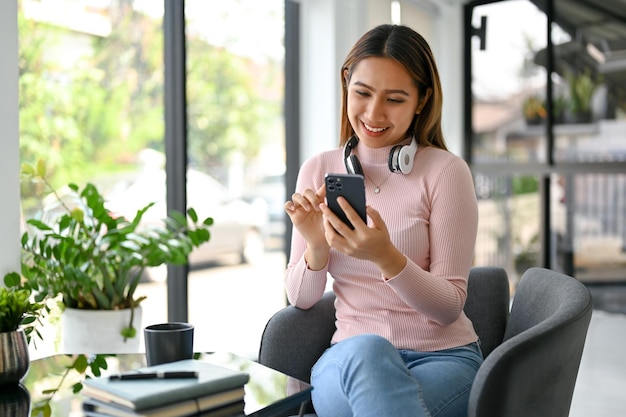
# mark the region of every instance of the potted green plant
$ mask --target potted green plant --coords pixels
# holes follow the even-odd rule
[[[566,75],[568,82],[570,98],[571,112],[571,118],[574,123],[589,123],[592,119],[592,98],[597,85],[593,79],[589,70],[578,74],[569,73]]]
[[[522,107],[523,114],[526,121],[528,125],[537,125],[543,123],[547,117],[547,113],[544,104],[544,100],[537,96],[528,96],[524,101]]]
[[[35,326],[39,321],[45,309],[45,303],[33,301],[30,288],[22,285],[21,276],[14,271],[5,275],[4,280],[4,286],[0,286],[0,385],[7,384],[17,384],[26,373],[29,366],[29,356],[28,345],[32,331],[37,332]]]
[[[160,226],[143,227],[141,223],[142,216],[154,203],[149,204],[137,211],[133,220],[114,216],[107,210],[104,198],[96,187],[89,183],[81,188],[75,184],[68,184],[69,195],[61,195],[47,180],[45,162],[39,160],[36,165],[26,164],[22,166],[23,178],[42,183],[54,194],[62,213],[45,220],[32,218],[27,220],[27,229],[21,238],[22,254],[22,274],[39,299],[43,297],[58,297],[64,310],[79,311],[82,322],[88,322],[82,313],[90,311],[119,312],[124,310],[128,315],[128,322],[119,332],[124,341],[136,337],[135,313],[144,297],[136,296],[136,290],[145,268],[168,264],[185,264],[191,251],[210,239],[209,226],[214,222],[211,217],[200,221],[193,207],[185,213],[171,213]],[[100,333],[90,330],[93,338],[98,339]],[[107,328],[112,327],[107,317]]]

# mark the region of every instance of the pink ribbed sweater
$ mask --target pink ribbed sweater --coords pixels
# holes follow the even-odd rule
[[[355,149],[366,174],[366,203],[379,211],[390,233],[392,241],[399,250],[407,256],[407,265],[397,276],[385,281],[373,263],[349,257],[331,249],[329,261],[325,269],[314,271],[308,269],[304,257],[306,243],[294,227],[290,257],[285,276],[285,287],[289,301],[300,308],[309,309],[324,293],[327,279],[333,279],[333,289],[336,294],[336,331],[331,341],[336,342],[358,334],[377,334],[386,338],[399,349],[431,351],[463,345],[478,340],[472,324],[463,312],[466,295],[467,279],[473,256],[478,220],[477,205],[472,177],[465,161],[451,153],[432,147],[420,148],[416,154],[414,166],[410,174],[390,173],[387,162],[390,147],[375,149],[366,147],[362,142]],[[308,187],[316,191],[323,183],[325,173],[344,173],[343,149],[335,149],[314,156],[302,165],[295,190],[301,192]],[[373,194],[374,184],[380,185],[380,194]]]

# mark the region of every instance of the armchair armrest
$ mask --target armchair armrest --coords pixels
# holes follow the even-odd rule
[[[334,306],[335,294],[328,291],[311,309],[303,310],[292,306],[288,306],[280,310],[270,318],[262,334],[259,355],[259,363],[272,368],[305,382],[310,382],[310,376],[311,368],[324,351],[330,346],[330,341],[335,330],[335,310]]]

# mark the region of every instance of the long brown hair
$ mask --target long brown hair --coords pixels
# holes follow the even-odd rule
[[[432,146],[447,150],[441,127],[442,107],[442,92],[439,75],[433,54],[426,40],[414,30],[406,26],[400,25],[383,24],[372,29],[363,35],[356,43],[348,54],[340,72],[340,82],[342,86],[341,122],[340,131],[340,143],[341,147],[354,134],[354,130],[350,124],[347,113],[347,86],[356,65],[362,60],[369,57],[381,57],[393,59],[405,68],[413,80],[417,88],[421,99],[427,98],[427,102],[420,113],[416,114],[407,134],[414,134],[419,146]],[[425,95],[429,88],[432,92],[429,98]]]

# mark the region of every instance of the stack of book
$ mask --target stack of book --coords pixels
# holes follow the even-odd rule
[[[179,417],[200,415],[204,417],[228,417],[244,415],[244,385],[249,381],[249,374],[201,361],[191,359],[138,369],[128,373],[86,379],[83,383],[83,413],[87,417]]]

